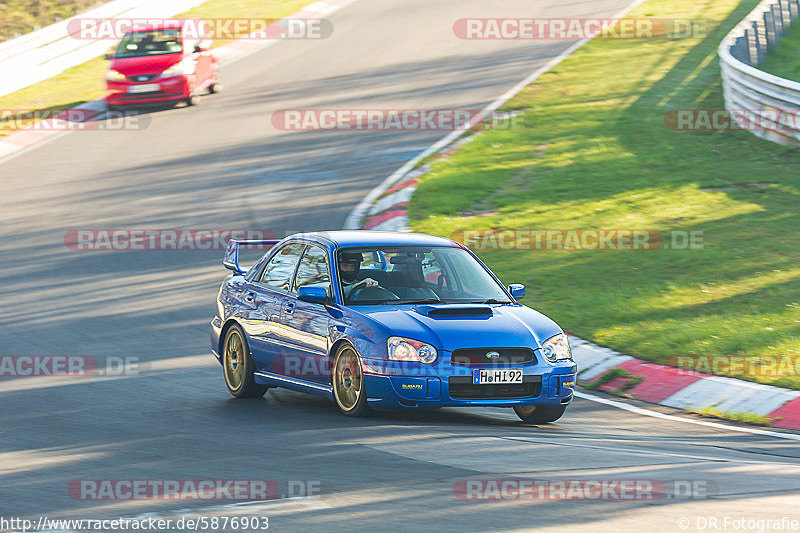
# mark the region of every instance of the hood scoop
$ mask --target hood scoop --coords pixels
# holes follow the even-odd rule
[[[479,306],[475,305],[469,306],[454,305],[450,306],[440,306],[424,305],[417,308],[418,312],[430,317],[487,317],[493,314],[491,306]]]

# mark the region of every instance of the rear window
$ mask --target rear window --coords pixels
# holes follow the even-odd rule
[[[117,49],[115,57],[120,58],[158,55],[180,53],[183,51],[181,40],[180,30],[176,29],[166,29],[160,30],[132,32],[125,34]]]

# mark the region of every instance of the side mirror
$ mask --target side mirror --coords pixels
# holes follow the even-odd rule
[[[524,298],[526,292],[524,284],[512,284],[508,286],[508,289],[514,299],[519,300]]]
[[[298,290],[297,298],[302,301],[313,303],[323,304],[327,303],[328,299],[327,293],[323,287],[313,286],[300,286]]]
[[[111,60],[114,58],[114,54],[113,52],[109,52],[105,54],[104,55],[105,60]]]

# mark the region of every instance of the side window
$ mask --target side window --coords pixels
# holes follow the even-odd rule
[[[289,291],[292,278],[300,255],[305,245],[296,243],[294,244],[289,244],[280,249],[269,261],[261,275],[260,282],[264,283],[270,286],[284,290]]]
[[[330,295],[330,280],[326,253],[323,249],[316,246],[309,246],[301,260],[297,272],[295,284],[295,290],[302,286],[316,286],[325,288],[326,292]]]

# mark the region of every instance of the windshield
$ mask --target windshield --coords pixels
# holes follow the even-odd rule
[[[504,290],[478,261],[467,250],[451,247],[387,246],[375,247],[344,248],[337,252],[337,262],[342,291],[345,305],[364,305],[416,303],[511,303]]]
[[[117,49],[115,57],[119,58],[148,56],[181,53],[182,47],[180,36],[180,31],[176,29],[159,30],[132,32],[125,34]]]

